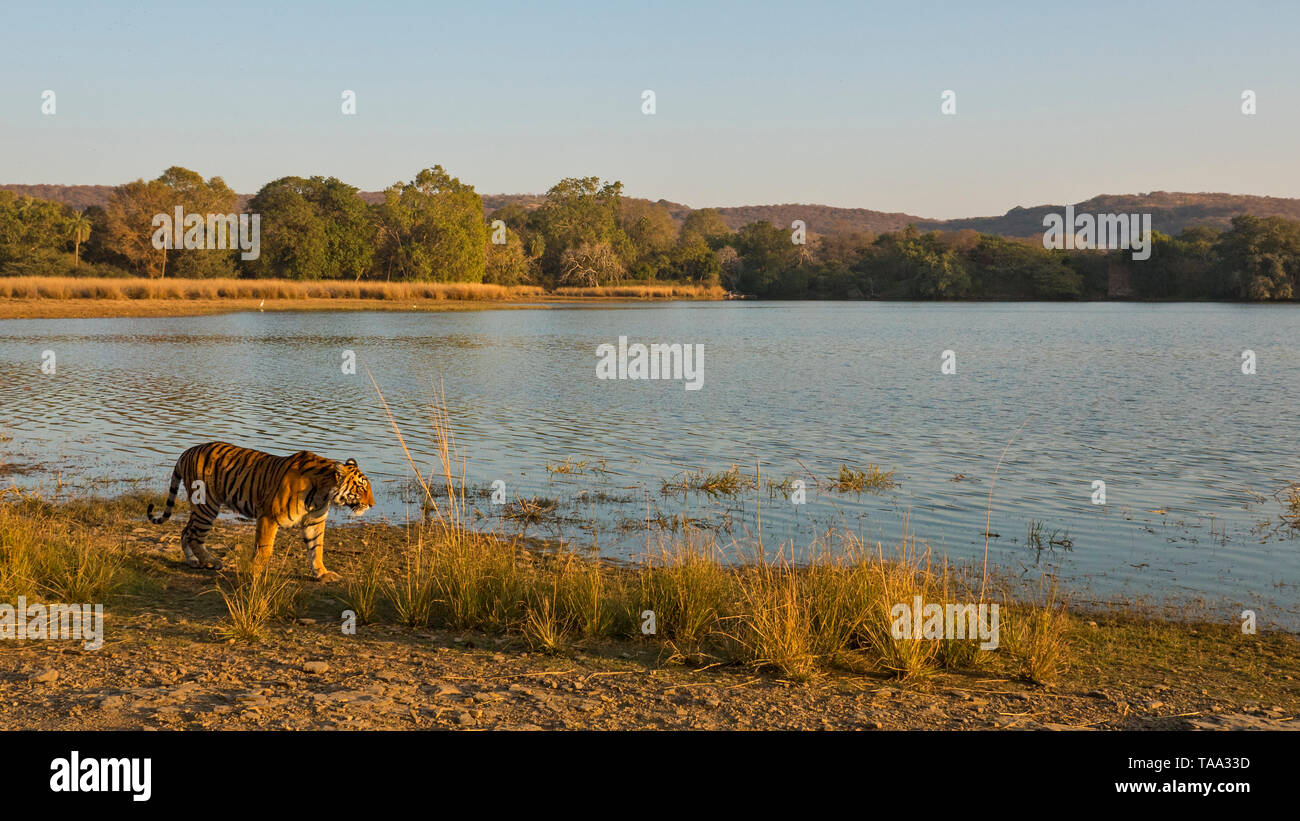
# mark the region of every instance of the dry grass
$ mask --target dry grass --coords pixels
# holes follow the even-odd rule
[[[25,277],[0,278],[0,298],[23,299],[169,300],[248,299],[302,300],[313,299],[413,301],[432,300],[509,300],[542,296],[546,292],[539,286],[505,286],[489,284],[456,282],[407,283],[339,281],[335,280],[310,282],[270,279],[161,279],[125,278]]]
[[[1068,668],[1071,654],[1066,637],[1071,623],[1054,581],[1045,578],[1037,604],[1028,604],[1012,609],[1004,620],[1001,637],[1008,654],[1018,666],[1019,675],[1029,681],[1041,684],[1051,683]]]
[[[61,514],[59,509],[34,495],[14,490],[0,496],[0,601],[12,603],[21,595],[31,602],[100,604],[123,583],[123,557],[118,547],[103,544],[96,536],[94,526]]]
[[[654,299],[676,298],[681,299],[724,299],[728,292],[720,286],[712,286],[677,283],[656,283],[654,284],[627,284],[612,286],[578,287],[559,287],[552,293],[564,297]]]
[[[353,611],[359,623],[366,624],[374,622],[378,616],[378,608],[383,588],[390,576],[385,554],[380,550],[368,546],[352,573],[344,579],[344,589],[341,599],[345,607]]]
[[[237,570],[234,574],[221,576],[216,587],[227,609],[228,622],[217,631],[224,638],[244,641],[257,642],[264,639],[272,622],[293,617],[295,613],[295,602],[302,589],[292,580],[283,556],[277,557],[262,571],[254,571],[251,564],[252,552],[239,554]]]

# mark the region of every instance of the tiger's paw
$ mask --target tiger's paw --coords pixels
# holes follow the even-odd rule
[[[222,562],[218,559],[210,557],[202,561],[196,557],[188,557],[186,560],[188,565],[193,568],[198,569],[219,570],[223,567]]]
[[[327,570],[315,576],[315,581],[322,583],[336,582],[342,580],[342,576],[335,572]]]

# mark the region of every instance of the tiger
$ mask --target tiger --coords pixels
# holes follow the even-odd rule
[[[179,487],[184,483],[191,506],[191,515],[180,537],[185,560],[191,567],[219,570],[223,563],[205,550],[203,544],[222,506],[244,517],[256,519],[254,573],[264,569],[271,556],[278,528],[302,525],[303,539],[317,582],[341,581],[342,576],[326,568],[323,558],[325,524],[331,503],[351,508],[353,516],[360,516],[375,504],[369,479],[361,472],[355,459],[339,462],[305,451],[282,457],[221,442],[211,442],[189,448],[181,454],[172,473],[165,511],[155,518],[153,504],[149,505],[145,516],[154,524],[164,524],[172,515]]]

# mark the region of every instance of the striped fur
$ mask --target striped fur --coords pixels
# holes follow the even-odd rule
[[[146,515],[156,525],[167,521],[172,515],[179,489],[183,485],[190,501],[191,515],[182,533],[182,548],[186,561],[193,567],[219,569],[222,563],[205,551],[203,544],[222,506],[242,516],[256,520],[256,552],[253,563],[255,572],[264,568],[271,555],[278,528],[302,525],[304,544],[309,553],[315,577],[321,581],[335,581],[341,577],[326,568],[323,559],[324,527],[331,502],[351,508],[354,516],[362,514],[375,504],[370,484],[353,459],[341,463],[304,451],[282,457],[221,442],[213,442],[189,448],[180,456],[172,473],[165,510],[155,518],[152,503]]]

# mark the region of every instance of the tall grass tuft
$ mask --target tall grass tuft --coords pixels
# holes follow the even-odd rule
[[[867,645],[873,653],[878,668],[902,680],[928,676],[934,672],[938,648],[936,642],[913,634],[910,638],[894,638],[892,608],[900,603],[911,606],[918,596],[925,603],[935,602],[936,578],[931,571],[929,551],[920,549],[914,539],[905,534],[894,555],[887,558],[878,544],[876,558],[870,564],[875,590],[872,603],[863,625],[863,632]]]
[[[341,598],[344,606],[354,612],[359,622],[363,624],[373,623],[376,619],[381,595],[383,594],[386,580],[390,577],[385,555],[379,550],[367,548],[352,572],[345,577],[343,591]]]
[[[1017,664],[1019,675],[1028,681],[1039,684],[1049,684],[1069,667],[1070,652],[1066,636],[1069,626],[1069,618],[1055,581],[1049,578],[1043,584],[1037,602],[1031,602],[1008,608],[1008,617],[1003,617],[1000,639],[1008,654]]]
[[[217,588],[227,609],[228,621],[218,632],[226,638],[257,643],[265,639],[272,621],[288,618],[294,616],[296,599],[300,591],[292,580],[282,561],[274,561],[261,571],[254,571],[251,566],[251,557],[240,556],[238,571],[231,577],[219,578]]]
[[[679,647],[688,651],[697,651],[703,641],[719,631],[721,619],[731,614],[730,605],[736,601],[737,577],[724,566],[719,548],[711,541],[700,543],[695,531],[688,529],[683,539],[660,545],[659,553],[646,556],[639,573],[641,596],[646,608],[655,611],[658,629],[676,642]]]
[[[13,602],[20,595],[33,602],[84,603],[101,603],[121,585],[124,575],[124,559],[120,548],[97,539],[91,528],[69,517],[59,516],[57,508],[34,495],[17,491],[0,502],[0,600]]]

